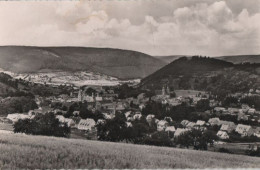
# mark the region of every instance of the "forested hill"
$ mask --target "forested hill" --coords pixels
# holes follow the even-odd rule
[[[206,58],[194,56],[194,57],[189,58],[185,57],[182,57],[174,61],[162,68],[142,80],[143,85],[147,82],[152,81],[158,79],[168,78],[170,76],[176,77],[183,76],[188,76],[196,74],[205,73],[212,71],[214,71],[225,68],[231,67],[234,65],[231,63],[220,60],[212,58]]]
[[[30,72],[37,72],[47,69],[51,71],[55,70],[68,71],[88,71],[97,72],[115,77],[122,79],[142,78],[152,73],[160,68],[165,65],[165,62],[146,54],[134,51],[117,49],[103,48],[74,47],[35,47],[13,46],[2,46],[0,49],[0,67],[6,71],[17,72],[21,73]]]
[[[249,87],[252,88],[259,85],[260,64],[248,64],[250,63],[236,65],[236,64],[213,58],[193,56],[189,58],[183,57],[174,61],[152,74],[142,80],[139,86],[143,88],[154,89],[160,89],[166,84],[175,89],[188,89],[205,90],[209,90],[213,91],[223,89],[223,88],[232,91],[246,91]],[[248,85],[251,83],[251,86]]]

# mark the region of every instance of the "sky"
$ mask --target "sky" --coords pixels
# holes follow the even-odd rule
[[[229,0],[225,1],[215,0],[87,0],[75,1],[0,1],[0,45],[53,46],[72,46],[95,47],[104,47],[125,49],[138,51],[155,56],[178,55],[205,55],[210,56],[233,55],[260,54],[260,0]]]

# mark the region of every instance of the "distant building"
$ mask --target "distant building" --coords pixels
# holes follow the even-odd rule
[[[142,114],[140,113],[135,114],[133,117],[135,120],[140,120],[142,116]]]
[[[243,120],[247,121],[249,119],[247,115],[244,113],[239,113],[237,119],[238,120]]]
[[[248,110],[248,114],[255,114],[256,110],[257,109],[251,108],[249,109]]]
[[[96,124],[94,120],[92,119],[81,119],[78,125],[78,129],[81,130],[89,130],[87,131],[93,130],[94,127],[95,129]]]
[[[177,128],[174,134],[174,136],[175,138],[181,135],[181,134],[185,134],[184,133],[189,131],[189,129]]]
[[[221,131],[225,131],[229,133],[231,133],[234,129],[235,131],[236,126],[229,125],[227,124],[223,124],[220,129]]]
[[[157,131],[163,131],[167,128],[168,124],[168,122],[164,120],[160,120],[157,124]]]
[[[175,132],[176,130],[174,126],[169,126],[167,127],[166,127],[165,131],[168,132]]]
[[[240,124],[238,124],[235,130],[235,131],[241,135],[242,136],[249,136],[253,135],[254,132],[251,126]]]
[[[219,112],[223,112],[227,110],[223,107],[216,107],[215,106],[214,111]]]
[[[201,120],[198,120],[196,123],[196,125],[203,126],[207,123],[206,122]]]
[[[219,125],[220,121],[220,119],[216,117],[217,118],[210,118],[208,122],[211,126],[218,125]]]
[[[146,116],[146,119],[148,123],[152,123],[151,122],[155,117],[155,115],[151,114],[150,114]]]
[[[23,119],[21,120],[26,119],[30,119],[31,117],[29,115],[17,113],[12,113],[14,114],[9,114],[7,115],[7,119],[8,119],[15,123],[16,122],[20,119]]]
[[[216,135],[221,139],[229,139],[229,134],[228,136],[227,132],[223,131],[219,130],[221,131],[218,131]]]

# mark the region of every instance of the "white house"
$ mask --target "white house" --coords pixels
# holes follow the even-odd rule
[[[174,137],[177,137],[184,133],[189,131],[189,129],[179,128],[177,128],[174,134]]]
[[[64,124],[65,123],[70,127],[75,125],[75,121],[74,120],[69,118],[65,118]]]
[[[227,110],[223,107],[216,107],[215,106],[214,111],[219,112],[223,112]]]
[[[235,126],[227,125],[228,124],[223,124],[220,129],[221,131],[225,131],[229,133],[233,131],[235,128]]]
[[[256,111],[257,110],[253,108],[249,108],[251,109],[248,109],[248,114],[254,114]]]
[[[196,124],[193,122],[189,122],[186,126],[186,128],[190,129],[194,128]]]
[[[56,118],[61,122],[65,122],[65,117],[61,115],[56,115]]]
[[[147,115],[146,119],[148,123],[152,121],[153,118],[154,120],[155,116],[156,115],[150,114],[148,115]]]
[[[81,130],[91,130],[96,126],[96,122],[92,119],[81,119],[78,125],[78,129]]]
[[[188,120],[187,120],[182,120],[181,122],[181,126],[182,124],[185,128],[186,126],[189,122]]]
[[[228,136],[227,132],[223,131],[219,130],[221,131],[218,131],[216,135],[221,139],[229,139],[229,134]]]
[[[130,111],[129,111],[125,113],[125,117],[128,118],[130,116],[132,112]]]
[[[11,120],[12,122],[16,122],[20,119],[30,119],[30,116],[28,115],[17,113],[13,113],[15,114],[9,114],[7,115],[7,119]]]
[[[196,125],[200,126],[204,126],[206,123],[206,122],[201,120],[197,120]]]
[[[253,135],[254,132],[251,126],[240,124],[238,124],[235,130],[237,132],[242,136],[249,136]]]
[[[142,114],[140,113],[135,114],[133,117],[135,120],[140,120],[142,116]]]
[[[126,122],[127,127],[132,127],[132,123],[130,122]]]
[[[174,126],[169,126],[167,127],[166,127],[165,131],[168,132],[175,132],[176,130]]]
[[[211,126],[215,125],[219,125],[220,121],[220,119],[216,117],[217,118],[210,118],[208,122]]]
[[[166,129],[168,125],[168,122],[164,120],[160,120],[157,124],[157,129],[158,131],[162,131]]]

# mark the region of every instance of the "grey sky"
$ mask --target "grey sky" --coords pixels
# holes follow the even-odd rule
[[[245,54],[260,54],[260,0],[232,0],[224,1],[202,0],[103,0],[101,1],[44,1],[0,2],[0,45],[63,46],[77,46],[108,47],[135,50],[154,55],[176,55],[181,54],[192,55],[196,54],[213,56],[220,55]]]

